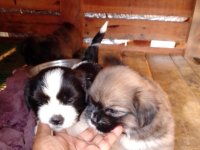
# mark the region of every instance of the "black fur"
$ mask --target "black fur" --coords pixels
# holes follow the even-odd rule
[[[59,51],[59,45],[57,40],[51,37],[29,37],[25,39],[17,46],[17,51],[22,55],[27,65],[33,66],[46,62],[60,59],[64,59],[64,55],[63,57],[58,51]]]
[[[83,60],[85,60],[93,62],[98,62],[98,49],[99,49],[98,45],[98,43],[99,45],[102,40],[105,34],[106,33],[102,33],[98,32],[93,39],[91,44],[86,50],[84,55]]]
[[[51,34],[45,36],[33,35],[29,36],[31,37],[26,38],[18,44],[16,48],[17,52],[21,54],[23,57],[27,65],[32,66],[33,66],[50,61],[61,59],[66,59],[74,57],[80,53],[81,53],[81,49],[82,39],[79,31],[75,26],[70,23],[65,22],[67,23],[62,24],[56,31]]]
[[[88,48],[85,53],[84,59],[84,62],[75,68],[74,69],[62,67],[51,67],[43,70],[29,80],[25,88],[25,96],[26,102],[29,108],[31,108],[35,113],[37,115],[39,107],[44,104],[48,103],[49,97],[43,93],[41,89],[44,83],[43,84],[43,79],[46,73],[53,70],[58,68],[63,69],[64,73],[62,77],[63,78],[61,88],[58,94],[57,95],[57,99],[64,105],[69,105],[74,107],[77,111],[80,116],[82,114],[81,113],[86,106],[87,92],[88,89],[91,85],[94,79],[97,74],[101,69],[101,67],[98,63],[97,61],[98,55],[98,46],[95,46],[95,50],[93,49]],[[96,37],[95,35],[96,40],[93,41],[100,43],[103,37],[99,34],[96,35],[101,36],[101,38]]]
[[[90,101],[89,105],[88,105],[85,113],[87,113],[84,115],[89,116],[91,116],[91,122],[97,129],[97,130],[105,133],[109,132],[117,126],[121,124],[120,121],[120,117],[113,116],[113,115],[107,112],[111,110],[105,109],[104,109],[101,103],[97,103],[92,100],[91,101],[91,97],[90,97]]]
[[[79,76],[77,79],[76,73],[75,71],[70,69],[71,68],[59,67],[61,69],[64,71],[63,78],[62,87],[59,92],[57,96],[57,97],[60,101],[62,103],[66,105],[71,105],[76,106],[77,110],[79,113],[82,112],[86,105],[85,100],[84,102],[85,94],[85,93],[82,87],[81,81],[79,80]],[[42,71],[36,76],[30,79],[26,86],[25,91],[25,99],[27,104],[34,112],[37,116],[38,109],[40,106],[46,103],[48,103],[49,97],[43,93],[41,89],[44,85],[43,80],[43,78],[46,73],[55,69],[58,68],[58,67],[51,67],[53,68],[49,68]]]

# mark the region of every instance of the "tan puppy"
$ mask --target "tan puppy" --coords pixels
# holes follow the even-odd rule
[[[118,125],[122,125],[125,130],[118,143],[114,144],[113,150],[118,150],[116,149],[125,150],[173,150],[174,144],[174,121],[171,112],[170,103],[169,105],[168,97],[158,84],[151,80],[143,77],[128,67],[120,65],[106,68],[101,71],[97,76],[89,90],[89,104],[85,110],[85,118],[90,125],[94,127],[99,131],[104,133],[110,131]]]

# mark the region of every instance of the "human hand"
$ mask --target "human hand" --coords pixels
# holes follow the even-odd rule
[[[123,130],[121,126],[117,127],[109,133],[103,135],[101,134],[97,134],[93,129],[89,128],[84,131],[77,137],[73,137],[67,134],[67,133],[63,131],[56,133],[54,136],[50,134],[52,132],[49,126],[41,123],[39,123],[37,132],[33,146],[33,150],[84,150],[109,150],[113,144],[121,134]]]

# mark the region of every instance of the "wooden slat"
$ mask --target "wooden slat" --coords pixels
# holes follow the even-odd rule
[[[140,0],[92,0],[84,0],[83,11],[86,12],[100,12],[119,13],[126,13],[143,14],[147,14],[166,15],[185,16],[192,16],[195,3],[195,0],[161,0],[157,1],[153,0],[144,0],[146,1]]]
[[[35,15],[19,14],[0,14],[0,22],[9,23],[61,23],[60,18],[60,16],[56,16],[44,15]]]
[[[186,59],[189,64],[195,73],[200,77],[200,64],[194,63],[196,62],[192,59],[194,58],[186,57]]]
[[[16,4],[14,0],[1,0],[0,3],[0,7],[3,8],[11,8],[15,7]]]
[[[51,33],[57,29],[59,25],[45,24],[29,24],[19,23],[21,24],[14,23],[16,24],[8,23],[0,23],[0,31],[6,32],[17,33],[21,33],[34,34],[45,35]]]
[[[99,60],[99,64],[103,64],[101,65],[105,64],[103,62],[104,57],[107,56],[114,56],[120,59],[121,61],[121,52],[117,50],[104,49],[100,49],[99,52],[99,57],[98,55]]]
[[[148,77],[148,78],[152,78],[151,72],[150,72],[149,68],[145,55],[145,53],[139,52],[122,52],[122,59],[123,63],[129,66],[138,72],[142,75]]]
[[[169,56],[148,56],[148,60],[152,73],[153,77],[157,82],[161,84],[161,85],[168,94],[172,105],[172,108],[176,124],[175,133],[176,138],[175,139],[175,150],[187,150],[198,149],[200,148],[199,137],[200,133],[199,128],[200,122],[199,117],[200,111],[200,107],[199,103],[197,99],[186,84],[176,67],[172,60]]]
[[[151,39],[158,40],[167,40],[182,41],[186,41],[188,35],[188,31],[190,26],[189,22],[180,23],[174,22],[166,22],[154,21],[134,20],[128,20],[110,19],[108,29],[106,33],[106,37],[109,38],[133,39],[140,40],[153,40]],[[84,36],[88,37],[93,37],[106,20],[104,19],[88,19],[88,18],[84,20]]]
[[[50,10],[59,11],[60,5],[60,0],[40,0],[34,1],[36,0],[1,0],[0,3],[0,7],[3,8],[14,8],[23,9],[40,10]]]
[[[131,46],[115,45],[101,45],[100,47],[100,51],[103,50],[107,50],[120,51],[124,51],[141,52],[155,54],[163,54],[167,55],[170,54],[179,55],[183,55],[184,53],[184,49],[172,48],[174,49],[168,48],[155,48],[147,47]]]
[[[62,22],[71,22],[73,24],[82,31],[82,14],[80,12],[81,7],[80,9],[81,6],[80,5],[82,0],[60,0],[60,9]]]
[[[186,55],[190,56],[191,57],[199,57],[200,59],[200,37],[199,39],[200,35],[200,0],[197,0],[194,13],[192,22],[190,30],[190,34],[189,35],[187,44]]]
[[[172,59],[177,67],[181,74],[185,80],[187,84],[192,90],[194,94],[195,94],[198,99],[200,99],[200,79],[198,75],[193,71],[191,67],[187,62],[182,56],[172,56]]]

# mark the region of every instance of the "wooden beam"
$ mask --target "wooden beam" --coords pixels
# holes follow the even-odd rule
[[[100,50],[98,51],[105,50],[110,50],[114,52],[115,51],[122,51],[120,52],[124,51],[139,52],[149,53],[154,54],[162,54],[167,55],[171,54],[176,55],[183,55],[184,53],[184,49],[174,48],[170,49],[172,48],[159,48],[145,47],[135,46],[131,46],[115,45],[100,45]]]
[[[163,40],[182,41],[187,41],[188,31],[191,23],[187,22],[178,23],[176,22],[171,22],[151,21],[137,20],[109,19],[109,23],[107,32],[106,33],[106,37],[109,38],[129,39],[142,40]],[[87,37],[93,37],[105,21],[105,19],[91,19],[88,18],[84,19],[84,36]]]
[[[122,59],[123,63],[127,65],[136,71],[140,73],[140,74],[149,78],[152,78],[152,74],[151,74],[149,66],[145,56],[145,53],[141,52],[135,52],[125,51],[121,53],[122,57]]]
[[[34,24],[41,23],[55,23],[59,24],[61,23],[60,19],[61,20],[60,16],[43,15],[39,15],[17,14],[7,14],[9,13],[4,14],[0,13],[0,22],[7,23],[36,23]]]
[[[192,22],[190,31],[188,39],[186,51],[186,55],[190,57],[199,57],[200,59],[200,37],[199,39],[200,35],[200,0],[197,0],[197,1],[194,13]]]
[[[195,0],[175,0],[171,1],[167,0],[161,0],[157,1],[153,0],[144,0],[146,1],[138,0],[99,0],[101,1],[93,0],[84,0],[83,11],[86,12],[98,12],[117,13],[125,13],[142,14],[161,15],[183,16],[187,16],[188,17],[192,16],[194,7],[195,5]]]
[[[37,35],[46,35],[51,33],[56,30],[59,26],[60,25],[52,24],[34,24],[18,23],[14,23],[16,24],[10,23],[0,23],[0,31],[4,32],[19,33],[23,33]]]
[[[39,10],[48,10],[59,11],[60,9],[60,0],[36,0],[38,1],[32,0],[1,0],[0,3],[0,7],[3,8],[9,8],[22,9]]]
[[[103,62],[105,56],[114,56],[120,59],[121,60],[122,59],[121,56],[121,51],[108,49],[100,49],[99,52],[99,57],[98,55],[99,61],[98,63],[103,65],[104,63],[103,64],[104,60]]]
[[[60,9],[62,22],[70,22],[76,26],[76,27],[80,29],[81,32],[82,29],[82,24],[81,20],[82,14],[79,12],[81,11],[80,4],[81,4],[80,0],[60,0]]]

